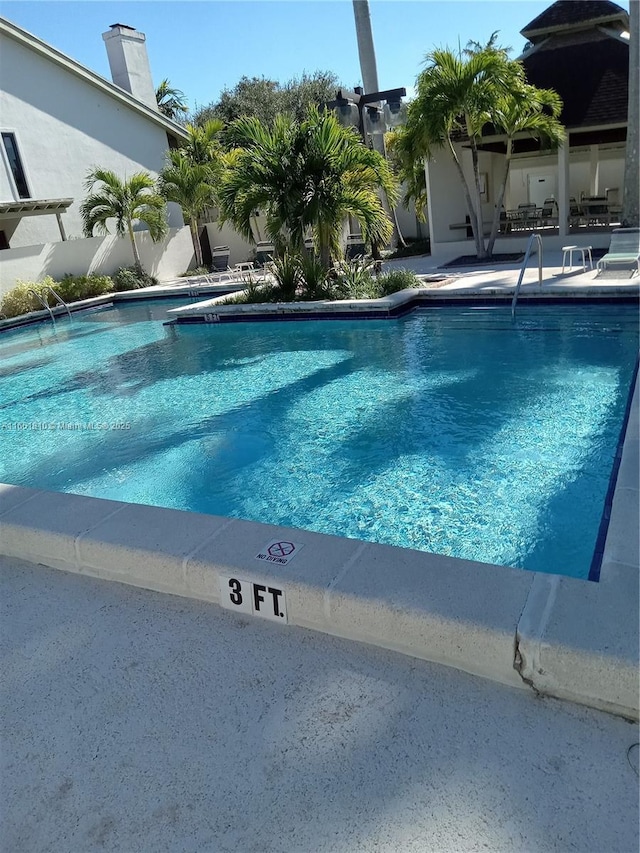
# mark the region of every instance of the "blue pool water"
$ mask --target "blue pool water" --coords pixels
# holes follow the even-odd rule
[[[404,319],[389,321],[314,321],[166,327],[166,310],[182,301],[112,307],[59,322],[55,334],[49,324],[0,335],[0,478],[2,482],[263,521],[523,568],[587,577],[639,346],[636,308],[624,306],[521,306],[515,328],[508,308],[443,308],[418,311]]]

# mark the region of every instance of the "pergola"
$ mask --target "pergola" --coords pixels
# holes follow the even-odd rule
[[[66,241],[67,237],[62,220],[62,215],[74,201],[71,197],[62,199],[24,200],[5,202],[0,202],[0,224],[7,221],[20,221],[23,217],[39,215],[55,215],[58,225],[62,241]]]

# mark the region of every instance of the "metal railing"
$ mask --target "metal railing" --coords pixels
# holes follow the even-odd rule
[[[41,305],[47,310],[49,314],[53,324],[55,325],[55,319],[50,307],[47,301],[34,289],[27,290],[27,295],[32,294]]]
[[[40,293],[33,288],[27,289],[27,295],[32,294],[48,313],[53,324],[55,325],[55,318],[47,299],[43,297],[49,292],[52,294],[55,300],[56,304],[64,308],[71,319],[71,313],[67,304],[53,288],[49,286],[45,286]]]
[[[511,313],[512,321],[515,321],[516,305],[524,275],[534,241],[537,242],[538,254],[538,280],[540,285],[542,285],[542,274],[543,252],[543,247],[541,235],[537,233],[533,233],[530,237],[528,242],[526,251],[513,297],[511,307]]]
[[[56,301],[56,304],[64,308],[66,311],[70,319],[72,315],[69,308],[67,304],[51,286],[47,286],[42,290],[42,294],[51,293]]]

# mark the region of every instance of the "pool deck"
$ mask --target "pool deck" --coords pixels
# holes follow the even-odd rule
[[[458,853],[486,850],[496,853],[635,853],[638,848],[638,728],[618,717],[486,681],[449,668],[319,633],[231,614],[207,604],[0,558],[0,622],[4,675],[1,766],[3,784],[2,849],[14,853],[89,853],[96,851],[249,853]]]
[[[517,286],[521,265],[515,262],[489,265],[476,270],[472,267],[444,269],[428,255],[391,261],[384,264],[383,270],[410,269],[420,277],[420,288],[405,290],[377,300],[348,300],[257,304],[224,305],[224,296],[211,298],[168,311],[168,317],[176,323],[213,323],[295,319],[384,318],[399,316],[417,306],[482,300],[488,303],[511,300]],[[537,257],[531,258],[522,282],[519,299],[523,301],[556,300],[637,299],[640,293],[640,276],[629,277],[629,271],[606,271],[598,275],[596,269],[584,271],[581,265],[562,271],[562,252],[546,252],[540,284]]]

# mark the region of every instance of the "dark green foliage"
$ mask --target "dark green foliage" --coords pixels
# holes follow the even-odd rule
[[[298,120],[302,120],[309,104],[321,105],[334,98],[336,91],[342,87],[334,73],[323,71],[317,71],[312,74],[304,74],[299,78],[295,78],[282,85],[278,82],[264,78],[253,78],[243,77],[233,89],[225,89],[217,102],[213,102],[197,111],[194,117],[194,123],[200,125],[212,118],[220,119],[227,124],[241,117],[255,117],[269,127],[278,113],[288,113]]]
[[[179,277],[192,277],[204,275],[208,274],[209,270],[203,266],[190,269],[179,275]]]
[[[360,258],[338,264],[329,275],[313,255],[301,256],[288,251],[273,264],[274,283],[256,284],[251,278],[246,290],[229,297],[221,304],[238,304],[350,299],[376,299],[407,288],[420,287],[420,281],[413,272],[405,269],[393,270],[376,276],[372,274],[373,260]]]
[[[158,280],[154,277],[145,272],[142,272],[133,266],[131,267],[122,267],[113,275],[113,279],[116,291],[119,292],[147,287],[158,284]]]
[[[381,273],[376,280],[376,289],[379,297],[386,296],[404,289],[411,288],[415,288],[420,286],[420,282],[416,275],[412,271],[405,269],[397,269]]]

